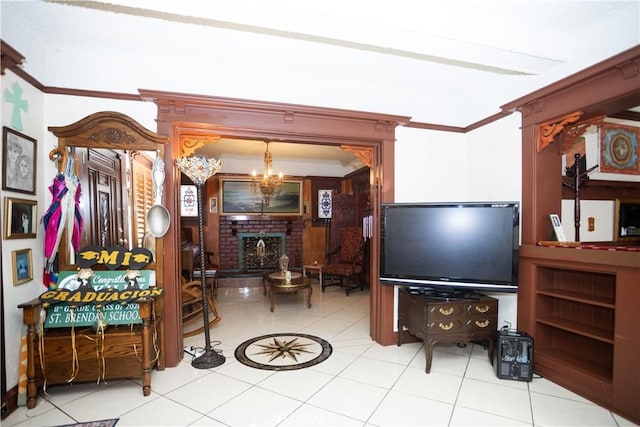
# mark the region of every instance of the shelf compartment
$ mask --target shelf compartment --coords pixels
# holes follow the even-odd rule
[[[569,332],[538,321],[536,325],[536,332],[535,351],[568,363],[576,369],[595,375],[604,380],[611,382],[613,377],[613,345],[605,342]]]
[[[588,271],[580,271],[568,269],[547,267],[540,267],[537,269],[538,281],[538,286],[537,291],[546,295],[556,296],[560,298],[609,307],[615,307],[615,299],[616,279],[615,275]]]
[[[539,290],[536,292],[540,295],[544,295],[548,296],[581,303],[594,305],[606,308],[615,309],[615,301],[608,297],[599,297],[579,292],[563,290]]]
[[[614,330],[615,310],[611,308],[577,302],[572,300],[563,299],[541,294],[537,295],[537,310],[536,321],[573,333],[612,344],[614,337]]]

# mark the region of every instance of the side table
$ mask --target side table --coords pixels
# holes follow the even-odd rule
[[[322,274],[322,269],[324,265],[320,264],[311,264],[307,265],[303,265],[303,270],[302,274],[305,278],[307,270],[314,271],[318,274],[319,279],[319,283],[322,284],[322,279],[323,281]]]

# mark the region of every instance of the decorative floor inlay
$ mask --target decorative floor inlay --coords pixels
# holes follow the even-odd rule
[[[239,345],[235,351],[235,358],[240,362],[248,366],[259,369],[279,371],[301,369],[315,365],[327,359],[332,354],[332,347],[326,340],[310,335],[294,333],[279,333],[266,335],[250,339]]]

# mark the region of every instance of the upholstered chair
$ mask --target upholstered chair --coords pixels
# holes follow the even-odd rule
[[[342,227],[341,232],[340,245],[336,250],[329,254],[328,264],[323,267],[323,276],[322,291],[324,292],[326,287],[333,286],[340,286],[345,289],[347,297],[351,290],[359,288],[364,289],[363,267],[364,259],[364,241],[360,227]]]

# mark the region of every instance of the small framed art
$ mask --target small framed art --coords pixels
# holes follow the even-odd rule
[[[3,127],[3,151],[2,174],[2,189],[29,194],[36,194],[36,140],[7,127]]]
[[[615,199],[614,222],[614,241],[618,242],[623,241],[640,241],[640,199]]]
[[[196,185],[180,185],[180,216],[185,217],[198,218],[198,208],[197,189]]]
[[[4,237],[7,239],[12,239],[35,238],[37,226],[37,201],[33,200],[22,199],[9,197],[5,197],[4,209],[5,227]]]
[[[332,215],[333,190],[329,189],[325,190],[320,189],[322,190],[318,190],[318,218],[323,219],[331,219]]]
[[[21,250],[12,251],[12,260],[13,282],[14,286],[27,282],[33,279],[32,249],[23,249]]]

